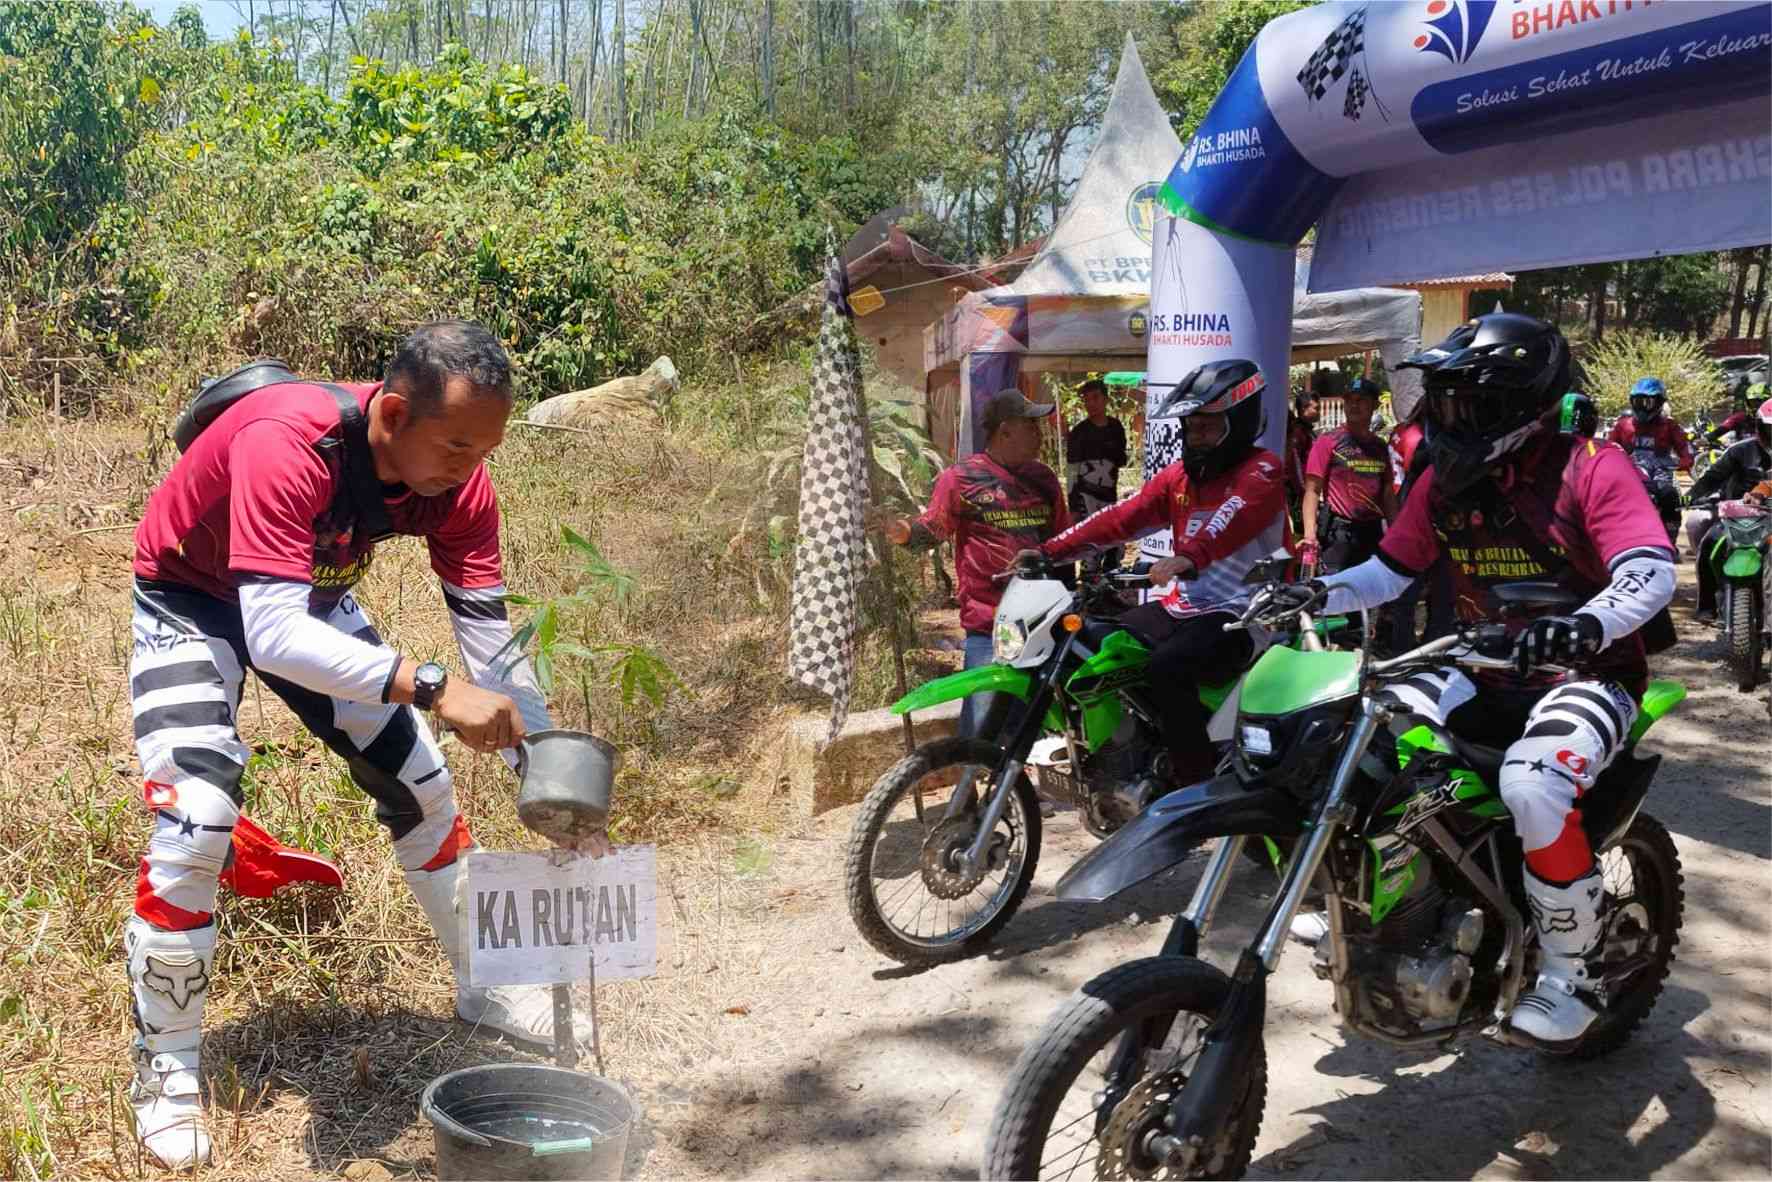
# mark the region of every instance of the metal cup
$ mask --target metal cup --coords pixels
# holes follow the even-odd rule
[[[531,733],[518,747],[517,772],[521,783],[516,805],[519,817],[528,828],[553,842],[564,843],[579,841],[603,830],[607,819],[619,756],[614,746],[588,733],[563,729],[553,729]]]

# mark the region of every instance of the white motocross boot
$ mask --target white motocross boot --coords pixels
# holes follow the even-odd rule
[[[1513,1029],[1537,1042],[1550,1045],[1572,1042],[1583,1035],[1598,1015],[1586,961],[1601,937],[1601,905],[1604,893],[1603,879],[1597,867],[1567,886],[1552,885],[1525,870],[1525,887],[1540,937],[1541,961],[1536,985],[1520,997],[1508,1020]]]
[[[511,985],[476,988],[468,986],[468,970],[457,890],[461,860],[434,871],[405,871],[406,879],[448,955],[456,980],[456,1012],[460,1020],[524,1043],[552,1047],[554,1039],[552,988],[540,985]],[[592,1025],[588,1014],[574,1008],[573,1034],[580,1046],[592,1045]]]
[[[132,1048],[135,1070],[129,1096],[138,1137],[146,1150],[168,1170],[184,1170],[209,1161],[211,1140],[200,1095],[199,1060],[202,1015],[213,963],[216,934],[214,923],[192,931],[171,932],[160,930],[139,917],[132,917],[124,929],[127,963],[137,1035]]]

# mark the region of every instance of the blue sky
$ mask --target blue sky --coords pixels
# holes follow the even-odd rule
[[[196,0],[197,7],[202,11],[207,32],[212,39],[227,36],[245,24],[245,0],[236,5],[228,0]],[[165,25],[186,0],[135,0],[139,4],[143,4],[158,24]]]

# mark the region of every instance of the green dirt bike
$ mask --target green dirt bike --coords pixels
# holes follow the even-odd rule
[[[1062,900],[1105,900],[1173,866],[1200,841],[1220,840],[1158,956],[1127,963],[1093,979],[1052,1017],[1015,1066],[990,1128],[982,1177],[1237,1178],[1246,1170],[1262,1119],[1268,1079],[1263,1037],[1266,987],[1308,889],[1322,889],[1328,932],[1316,946],[1313,969],[1334,988],[1336,1009],[1347,1029],[1399,1047],[1443,1047],[1477,1030],[1515,1046],[1526,1042],[1504,1022],[1523,988],[1534,980],[1539,955],[1522,883],[1523,857],[1510,815],[1494,789],[1503,751],[1475,744],[1379,701],[1376,691],[1428,669],[1453,664],[1477,669],[1511,667],[1506,627],[1492,624],[1436,640],[1387,661],[1349,652],[1269,649],[1243,679],[1232,772],[1164,797],[1073,867],[1057,886]],[[1638,757],[1634,747],[1652,723],[1686,696],[1678,683],[1651,681],[1627,745],[1580,802],[1581,821],[1602,864],[1608,920],[1591,970],[1606,1008],[1583,1037],[1558,1052],[1585,1059],[1619,1047],[1653,1007],[1673,960],[1683,913],[1682,867],[1663,825],[1640,810],[1661,757]],[[1290,852],[1276,899],[1229,977],[1195,955],[1248,838],[1271,838]],[[1498,588],[1500,601],[1516,610],[1573,607],[1569,594],[1551,583],[1521,583]],[[1243,624],[1279,625],[1284,614],[1265,589],[1252,600]]]
[[[1772,539],[1772,510],[1739,501],[1725,501],[1716,506],[1721,532],[1711,551],[1698,559],[1712,563],[1716,574],[1717,600],[1716,609],[1725,644],[1729,670],[1741,692],[1751,692],[1759,684],[1768,637],[1767,601],[1772,597],[1772,562],[1768,562],[1769,543]]]
[[[1076,809],[1088,830],[1100,838],[1115,832],[1170,786],[1160,771],[1166,761],[1160,716],[1146,678],[1150,649],[1117,622],[1126,588],[1147,582],[1144,571],[1085,572],[1075,593],[1047,569],[1030,569],[1008,582],[994,622],[996,662],[925,683],[893,705],[894,712],[916,711],[979,694],[994,694],[976,736],[943,738],[924,744],[887,771],[867,794],[852,827],[845,865],[849,910],[860,933],[879,952],[903,964],[935,964],[977,952],[1009,921],[1027,893],[1037,865],[1041,839],[1041,798]],[[1228,748],[1235,711],[1236,667],[1201,685],[1200,700],[1214,715],[1207,733]],[[1272,638],[1258,629],[1257,651]]]

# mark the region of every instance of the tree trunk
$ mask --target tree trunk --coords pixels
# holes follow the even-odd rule
[[[774,40],[775,18],[775,0],[764,0],[762,19],[761,52],[763,101],[764,110],[772,119],[776,114],[775,83],[775,47]]]
[[[334,57],[334,37],[336,24],[338,0],[333,0],[329,7],[329,13],[323,81],[323,89],[330,98],[332,92],[330,82],[332,65]]]
[[[1604,273],[1595,282],[1593,294],[1593,314],[1595,338],[1596,342],[1603,340],[1606,321],[1606,300],[1608,283]]]
[[[615,116],[614,137],[617,143],[626,143],[629,137],[627,95],[625,81],[625,53],[626,31],[625,12],[628,0],[615,0],[615,15],[612,52],[612,80],[614,88]]]
[[[701,48],[703,40],[704,6],[707,0],[687,0],[690,14],[690,68],[684,96],[683,117],[688,118],[691,112],[691,104],[700,82],[701,66]]]
[[[856,32],[854,6],[854,0],[842,0],[842,14],[844,29],[846,60],[845,98],[844,107],[845,111],[853,110],[855,105],[855,42]]]
[[[1734,273],[1731,292],[1728,337],[1737,339],[1741,334],[1741,322],[1745,307],[1747,274],[1753,263],[1753,251],[1749,249],[1737,249],[1729,253]]]
[[[1768,272],[1768,263],[1772,258],[1772,248],[1764,246],[1756,249],[1757,263],[1757,275],[1748,318],[1750,328],[1749,335],[1758,340],[1765,340],[1766,326],[1760,317],[1766,304]]]

